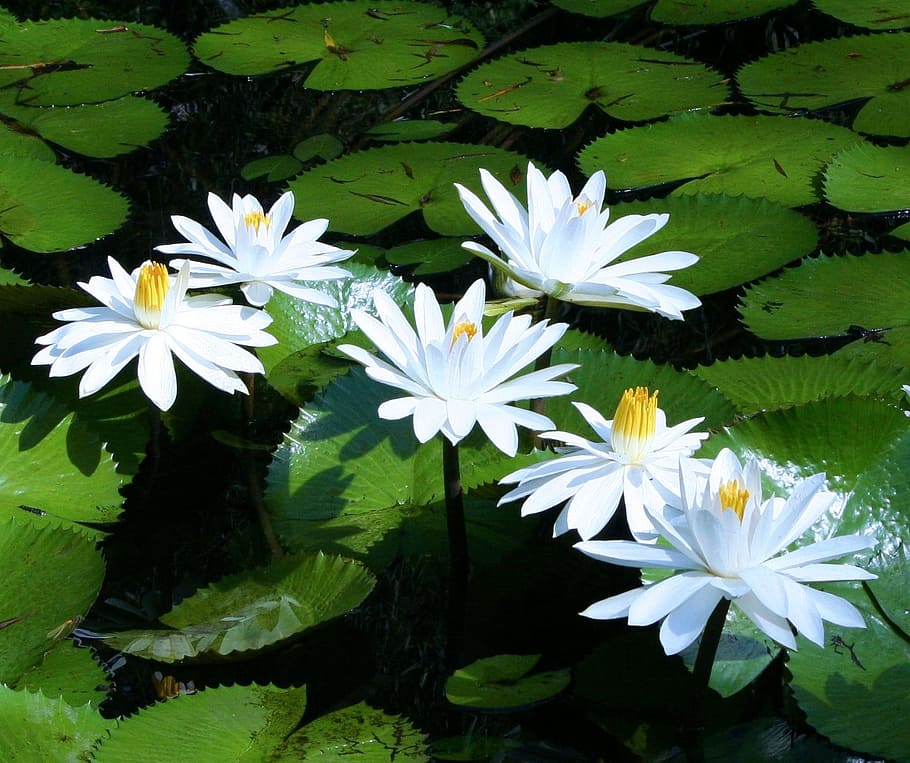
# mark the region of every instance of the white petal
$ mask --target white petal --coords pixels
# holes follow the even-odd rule
[[[700,590],[711,583],[711,576],[701,572],[689,572],[675,575],[647,587],[644,592],[629,609],[629,625],[649,625],[663,618],[676,608],[686,606],[686,602]],[[713,595],[719,600],[720,594],[716,590]]]
[[[163,334],[155,334],[141,348],[139,354],[138,376],[141,388],[146,395],[161,411],[168,411],[176,399],[177,390],[176,375],[170,350]]]
[[[630,607],[644,592],[644,587],[639,587],[594,603],[578,614],[593,619],[613,619],[627,616]]]
[[[677,654],[691,644],[703,631],[708,619],[715,609],[723,596],[719,590],[709,585],[697,591],[668,614],[660,627],[660,641],[667,655]]]
[[[617,540],[609,541],[585,541],[577,543],[573,546],[592,558],[626,567],[647,567],[677,569],[692,569],[692,565],[689,559],[676,550],[663,547],[639,544],[633,541]]]

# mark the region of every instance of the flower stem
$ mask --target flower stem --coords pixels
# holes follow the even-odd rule
[[[702,636],[693,671],[696,686],[702,697],[707,693],[710,678],[717,650],[724,626],[726,617],[730,604],[730,599],[722,598],[709,618]]]
[[[446,667],[453,670],[460,662],[462,658],[467,600],[467,585],[469,562],[458,448],[443,437],[443,466],[444,488],[449,546],[450,568],[448,620],[446,655]]]

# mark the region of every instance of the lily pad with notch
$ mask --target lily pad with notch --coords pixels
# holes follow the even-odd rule
[[[744,96],[764,110],[781,113],[812,112],[859,100],[865,101],[853,122],[853,129],[859,132],[900,137],[910,137],[910,79],[904,63],[910,56],[910,32],[837,38],[798,45],[748,64],[739,71],[737,80]]]
[[[660,123],[623,130],[597,139],[583,149],[578,158],[578,166],[587,174],[604,168],[614,190],[648,189],[679,183],[672,196],[702,193],[724,193],[733,196],[763,197],[791,208],[819,201],[818,174],[838,151],[862,142],[862,138],[848,129],[815,120],[766,116],[714,116],[706,114],[683,114]]]
[[[718,106],[728,99],[728,90],[722,75],[701,63],[670,52],[617,42],[569,42],[529,49],[500,58],[478,67],[460,82],[456,91],[459,101],[472,110],[501,121],[533,127],[562,129],[576,121],[589,106],[596,106],[613,117],[626,121],[642,121],[674,113]]]
[[[401,3],[396,0],[346,0],[329,4],[317,3],[275,9],[230,22],[201,35],[195,42],[194,52],[203,63],[230,74],[245,75],[266,74],[317,62],[303,84],[317,90],[364,90],[406,86],[425,83],[469,63],[484,47],[484,39],[469,23],[437,6],[420,2]]]
[[[532,673],[541,658],[540,654],[519,655],[515,654],[503,654],[478,660],[454,672],[446,681],[445,694],[449,702],[465,709],[490,711],[511,712],[531,708],[553,699],[567,687],[571,679],[570,670],[564,669]]]
[[[870,212],[907,211],[910,207],[910,146],[898,147],[885,147],[863,144],[838,153],[825,170],[825,196],[832,205],[853,212]]]

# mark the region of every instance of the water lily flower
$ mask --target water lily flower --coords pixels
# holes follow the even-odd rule
[[[337,280],[352,276],[348,270],[331,264],[348,258],[355,253],[317,241],[329,225],[327,219],[316,219],[303,223],[288,234],[283,236],[294,207],[293,192],[285,192],[266,214],[256,197],[234,195],[231,208],[215,194],[208,193],[208,207],[224,242],[206,228],[189,218],[177,215],[171,218],[176,229],[187,239],[188,243],[159,245],[156,250],[169,254],[192,254],[209,258],[220,264],[190,261],[190,288],[218,287],[240,282],[242,291],[249,304],[261,307],[267,303],[276,289],[302,300],[331,307],[337,307],[336,300],[323,292],[296,282]],[[179,270],[185,260],[176,258],[170,264]]]
[[[540,437],[561,442],[570,447],[557,449],[561,456],[514,472],[502,478],[499,483],[519,483],[500,500],[500,504],[526,498],[521,510],[522,516],[540,512],[568,500],[554,525],[554,537],[575,528],[583,540],[590,539],[603,529],[617,510],[621,497],[625,500],[627,523],[638,542],[653,542],[658,533],[645,508],[655,511],[679,500],[679,462],[681,458],[691,460],[693,469],[706,469],[701,462],[689,458],[709,434],[689,431],[704,419],[694,418],[667,428],[665,412],[657,406],[658,390],[651,394],[645,386],[625,390],[612,420],[608,421],[594,408],[584,403],[573,403],[601,440],[593,441],[562,431],[543,432]]]
[[[547,416],[509,405],[510,402],[566,394],[577,389],[573,383],[553,380],[578,366],[571,364],[557,365],[515,377],[517,373],[554,345],[568,328],[566,324],[531,323],[530,315],[515,316],[510,312],[500,317],[485,336],[481,326],[486,294],[483,280],[476,280],[456,304],[447,327],[432,289],[420,283],[416,288],[414,305],[416,333],[392,298],[383,290],[375,290],[373,299],[380,321],[360,310],[351,311],[354,321],[389,361],[381,359],[362,348],[344,344],[338,348],[364,366],[370,378],[405,391],[407,396],[383,402],[378,409],[380,418],[395,420],[413,416],[414,432],[420,442],[425,442],[441,431],[453,446],[469,434],[477,422],[496,447],[511,456],[517,452],[517,424],[537,430],[554,426]]]
[[[53,314],[56,319],[69,322],[36,339],[43,347],[31,361],[36,365],[50,365],[50,376],[66,376],[85,370],[79,385],[80,398],[97,392],[134,358],[138,356],[138,378],[143,392],[160,410],[168,410],[176,400],[177,388],[173,355],[210,384],[226,392],[247,392],[247,388],[236,372],[264,373],[264,368],[255,355],[239,346],[265,347],[278,341],[263,330],[273,321],[265,312],[249,307],[232,305],[231,300],[217,295],[186,296],[189,278],[189,264],[185,262],[178,274],[170,276],[164,264],[147,261],[130,275],[112,258],[107,258],[112,278],[96,276],[79,286],[104,306],[61,310]]]
[[[472,192],[459,184],[455,184],[465,209],[471,217],[495,242],[502,256],[475,242],[465,242],[463,246],[484,259],[519,284],[538,294],[546,294],[558,300],[589,306],[616,307],[654,312],[672,319],[683,319],[682,311],[698,307],[701,301],[685,289],[664,284],[671,277],[665,273],[687,267],[699,259],[694,253],[670,251],[611,264],[626,251],[664,227],[669,219],[669,214],[627,215],[609,224],[610,209],[601,209],[607,184],[602,170],[591,176],[578,196],[573,197],[567,178],[558,170],[547,178],[530,162],[527,173],[528,210],[488,171],[480,169],[482,184],[493,208],[493,212]]]
[[[770,498],[762,502],[759,463],[752,459],[743,467],[731,450],[720,451],[707,478],[681,467],[683,513],[650,512],[656,526],[671,547],[638,544],[632,541],[584,541],[574,546],[591,557],[623,566],[674,569],[673,576],[594,603],[580,614],[597,620],[627,617],[630,625],[649,625],[661,620],[660,641],[667,654],[679,653],[698,637],[721,598],[730,600],[764,633],[786,648],[797,649],[791,627],[817,645],[824,646],[824,620],[845,627],[866,627],[860,612],[843,598],[811,588],[808,583],[844,580],[870,580],[877,576],[850,564],[832,564],[828,561],[874,546],[872,537],[857,535],[831,537],[789,551],[789,547],[839,500],[837,496],[823,490],[825,474],[815,474],[798,484],[788,498]]]

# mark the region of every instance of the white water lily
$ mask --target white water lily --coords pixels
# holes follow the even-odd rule
[[[208,206],[223,241],[199,223],[189,218],[177,215],[171,218],[176,229],[187,239],[187,243],[159,245],[156,250],[169,254],[192,254],[209,258],[220,264],[190,261],[190,288],[216,287],[238,283],[248,303],[261,307],[267,303],[276,289],[302,300],[331,307],[337,307],[336,300],[323,292],[296,282],[337,280],[352,276],[348,270],[331,264],[351,257],[354,253],[317,241],[327,228],[328,219],[316,219],[303,223],[288,234],[283,236],[294,208],[293,192],[285,192],[266,214],[256,197],[234,195],[231,208],[213,192],[208,195]],[[170,264],[179,270],[185,260],[175,259]]]
[[[420,442],[426,442],[440,431],[454,445],[470,433],[477,422],[496,447],[511,456],[517,452],[517,424],[537,430],[554,426],[546,416],[508,404],[515,401],[566,394],[575,390],[575,384],[553,380],[578,366],[571,364],[558,365],[515,377],[517,373],[553,346],[568,328],[566,324],[531,323],[531,316],[508,313],[500,317],[487,334],[483,334],[482,321],[485,299],[485,283],[481,279],[471,285],[461,300],[456,303],[447,327],[432,289],[420,283],[416,288],[414,306],[416,332],[387,292],[375,290],[373,299],[380,321],[363,311],[352,311],[353,320],[387,358],[388,362],[355,345],[342,345],[338,348],[363,365],[371,379],[403,390],[408,395],[381,403],[378,413],[381,418],[394,420],[413,416],[414,432]]]
[[[861,613],[842,597],[811,588],[808,583],[844,580],[870,580],[877,576],[851,564],[828,564],[832,560],[874,546],[872,537],[855,535],[833,537],[790,550],[790,546],[840,499],[823,490],[825,474],[815,474],[798,484],[788,498],[770,498],[762,502],[760,473],[757,460],[750,460],[744,468],[731,451],[723,449],[717,457],[707,478],[681,468],[683,514],[651,512],[655,524],[672,547],[643,545],[630,541],[585,541],[574,546],[591,557],[623,566],[677,570],[673,576],[594,603],[580,614],[596,619],[627,618],[630,625],[649,625],[661,620],[660,639],[667,654],[679,653],[698,637],[721,598],[729,599],[765,634],[787,648],[797,649],[791,627],[817,645],[824,646],[824,620],[845,627],[865,627]]]
[[[190,267],[185,263],[177,275],[169,275],[164,264],[148,261],[130,275],[112,258],[107,258],[112,278],[96,276],[80,286],[104,306],[68,309],[54,313],[55,318],[68,323],[36,339],[37,344],[45,345],[31,361],[36,365],[50,365],[50,376],[66,376],[85,370],[79,385],[80,398],[97,392],[138,355],[138,378],[143,392],[160,410],[168,410],[176,400],[177,386],[173,355],[210,384],[226,392],[247,392],[247,388],[236,372],[264,373],[264,368],[256,356],[238,345],[261,347],[275,344],[277,340],[263,330],[273,320],[261,310],[231,304],[231,300],[217,295],[186,296]]]
[[[465,242],[463,246],[481,257],[519,284],[539,294],[546,294],[558,300],[589,306],[616,307],[654,312],[672,319],[683,319],[682,311],[700,306],[700,300],[688,291],[665,283],[671,277],[664,272],[685,268],[699,260],[694,253],[670,251],[611,264],[621,255],[665,226],[669,219],[669,214],[628,215],[609,223],[610,209],[601,209],[607,184],[602,170],[591,176],[578,196],[574,197],[565,175],[557,170],[547,178],[530,162],[527,173],[528,210],[488,171],[480,169],[482,184],[493,208],[493,212],[471,191],[456,183],[461,200],[468,214],[495,242],[502,256],[475,242]]]
[[[658,390],[651,395],[646,387],[625,390],[612,420],[608,421],[595,409],[587,404],[575,402],[575,406],[602,441],[597,442],[563,431],[543,432],[540,437],[561,442],[570,447],[557,449],[561,456],[514,472],[502,478],[499,483],[520,483],[500,500],[500,504],[526,498],[521,510],[522,516],[541,512],[567,500],[554,525],[554,537],[575,528],[583,540],[591,539],[607,525],[624,497],[627,522],[636,541],[653,542],[658,533],[646,509],[658,511],[666,504],[679,502],[679,460],[692,460],[692,468],[706,470],[701,462],[689,458],[708,434],[689,431],[704,419],[695,418],[667,428],[665,412],[657,406]]]

